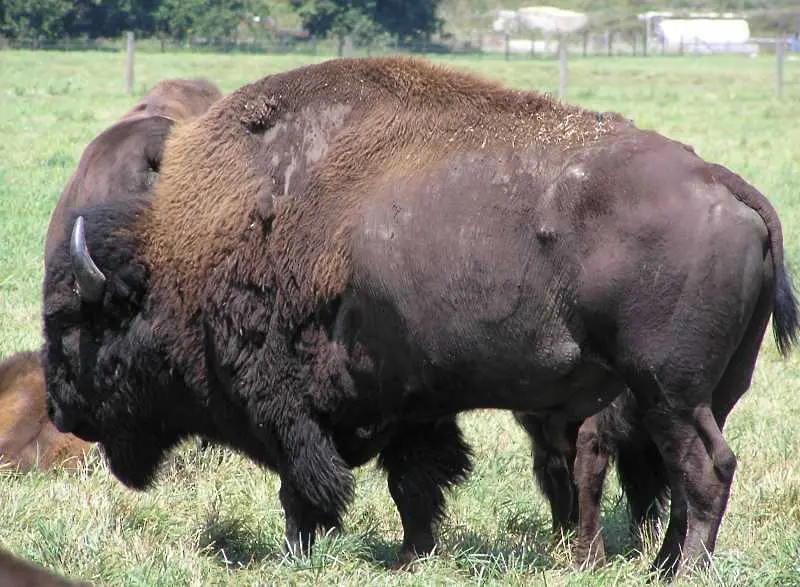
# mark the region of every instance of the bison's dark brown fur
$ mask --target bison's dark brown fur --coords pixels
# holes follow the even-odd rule
[[[712,552],[737,462],[721,434],[717,398],[737,398],[746,390],[770,314],[781,351],[788,352],[798,326],[794,293],[783,262],[782,232],[776,213],[761,194],[726,169],[706,163],[683,145],[613,116],[607,117],[413,59],[336,60],[272,76],[244,87],[170,133],[153,198],[129,198],[77,212],[71,239],[61,240],[45,273],[44,304],[49,410],[60,429],[103,444],[111,470],[128,485],[142,489],[151,482],[165,451],[190,434],[234,446],[280,474],[287,542],[293,550],[310,547],[317,529],[337,525],[355,489],[350,469],[378,455],[403,523],[402,561],[431,550],[444,505],[443,490],[465,478],[471,458],[454,418],[461,411],[488,407],[535,414],[553,431],[584,420],[629,388],[643,409],[643,422],[664,460],[671,488],[670,525],[655,564],[669,573]]]
[[[601,499],[609,462],[615,461],[621,487],[628,501],[634,533],[653,532],[668,502],[669,492],[669,479],[663,458],[648,432],[645,420],[646,410],[639,405],[634,394],[627,390],[604,409],[582,422],[566,422],[560,419],[550,420],[534,414],[515,413],[516,419],[526,430],[531,438],[535,477],[550,504],[554,530],[564,531],[577,526],[573,557],[578,565],[603,563],[605,555],[604,541],[600,533]],[[717,425],[722,430],[731,411],[750,384],[754,358],[761,343],[766,322],[773,293],[767,286],[762,291],[750,328],[733,358],[723,381],[714,392],[710,405]],[[776,217],[770,211],[760,193],[741,178],[720,165],[710,164],[709,173],[738,199],[750,205],[766,218],[771,234],[782,247],[780,226],[775,226]],[[785,353],[792,337],[782,338],[779,327],[775,332],[777,346]],[[783,263],[782,254],[775,259],[777,263]],[[779,316],[783,309],[778,305],[775,311]],[[684,145],[688,152],[695,153],[692,147]]]
[[[46,260],[63,235],[69,214],[74,208],[127,198],[148,197],[160,163],[161,152],[168,132],[175,122],[200,115],[222,96],[214,84],[206,80],[167,79],[158,83],[120,121],[98,135],[85,149],[77,168],[59,199],[50,220],[45,247]],[[4,463],[25,469],[63,465],[78,466],[91,446],[72,435],[59,433],[46,416],[44,377],[38,354],[28,352],[15,355],[0,365],[0,449]]]
[[[10,467],[25,471],[36,469],[64,468],[69,469],[79,468],[93,447],[73,435],[59,432],[47,417],[44,375],[38,353],[22,352],[13,355],[0,362],[0,467]]]

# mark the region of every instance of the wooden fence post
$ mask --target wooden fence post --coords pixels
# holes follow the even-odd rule
[[[559,100],[566,100],[568,85],[568,70],[567,47],[567,40],[566,35],[562,34],[559,37],[558,47],[559,59]]]
[[[647,57],[648,53],[648,45],[650,40],[649,37],[649,21],[645,20],[644,23],[643,34],[643,39],[642,52],[643,56]]]
[[[785,41],[782,32],[778,37],[776,43],[776,51],[775,49],[776,56],[775,89],[776,97],[781,100],[783,92],[783,78],[785,45]]]
[[[130,31],[126,33],[127,41],[127,53],[125,71],[125,90],[126,94],[130,95],[133,93],[134,79],[134,56],[135,52],[134,37],[134,33]]]

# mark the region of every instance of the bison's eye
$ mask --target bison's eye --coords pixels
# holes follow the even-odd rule
[[[150,169],[146,174],[144,182],[144,186],[145,190],[150,190],[155,184],[159,177],[158,169]]]

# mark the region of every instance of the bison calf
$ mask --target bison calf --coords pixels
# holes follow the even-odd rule
[[[621,488],[627,499],[632,529],[638,538],[643,531],[654,531],[668,499],[669,487],[663,460],[657,448],[646,431],[642,414],[633,395],[627,390],[600,412],[581,422],[554,422],[540,415],[515,413],[515,418],[530,436],[534,477],[549,502],[554,532],[564,532],[577,529],[573,550],[574,563],[578,566],[602,564],[606,555],[601,533],[601,499],[609,463],[615,462]]]
[[[91,450],[92,446],[71,434],[59,432],[48,418],[46,407],[46,395],[44,375],[39,355],[33,352],[20,352],[0,362],[0,454],[3,466],[17,468],[24,471],[40,468],[45,470],[53,468],[78,468],[84,463],[86,454]]]

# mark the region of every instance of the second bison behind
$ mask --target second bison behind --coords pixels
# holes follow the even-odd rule
[[[707,163],[683,145],[621,119],[554,102],[536,93],[512,91],[485,80],[405,58],[332,61],[270,76],[224,98],[198,119],[176,127],[168,140],[152,201],[119,200],[85,210],[56,249],[45,274],[44,309],[49,406],[57,427],[104,446],[112,472],[131,487],[146,488],[168,449],[191,433],[234,446],[280,474],[287,540],[292,549],[308,548],[317,529],[337,525],[355,490],[350,469],[378,455],[404,526],[403,561],[431,549],[444,506],[443,489],[461,480],[470,468],[469,454],[454,416],[475,408],[509,409],[559,422],[585,419],[629,387],[643,411],[643,421],[663,457],[671,489],[670,525],[655,564],[669,573],[712,552],[737,462],[720,432],[712,397],[737,398],[747,389],[762,336],[772,314],[780,350],[788,352],[797,328],[796,304],[784,263],[781,227],[774,210],[760,193],[725,168]]]

